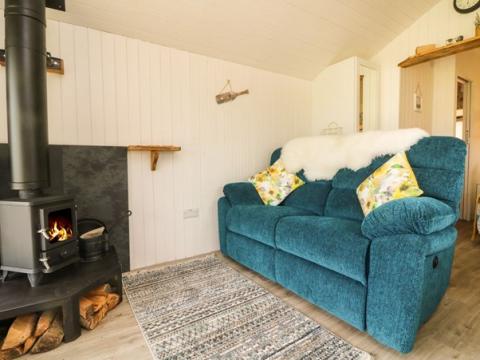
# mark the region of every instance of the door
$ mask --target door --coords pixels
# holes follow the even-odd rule
[[[377,122],[378,112],[378,103],[377,99],[378,95],[378,72],[374,69],[363,65],[359,65],[358,76],[358,107],[357,122],[356,126],[357,132],[360,132],[372,130],[376,130],[378,126]]]
[[[467,145],[467,153],[465,166],[464,191],[460,206],[460,218],[466,220],[471,220],[470,198],[468,182],[469,178],[468,176],[469,172],[469,154],[470,132],[471,101],[471,82],[468,80],[457,76],[456,106],[455,123],[455,136],[460,139],[464,140]]]

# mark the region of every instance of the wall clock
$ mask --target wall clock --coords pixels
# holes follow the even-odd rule
[[[455,10],[460,13],[464,14],[472,12],[480,8],[480,0],[454,0],[453,2]]]

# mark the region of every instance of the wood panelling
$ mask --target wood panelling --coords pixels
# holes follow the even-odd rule
[[[454,136],[455,121],[456,93],[455,56],[443,58],[401,69],[400,100],[400,119],[399,124],[400,128],[418,127],[424,129],[433,135],[446,136]],[[422,105],[422,111],[418,112],[414,110],[414,94],[418,90],[423,98]]]
[[[49,135],[51,144],[110,145],[126,145],[175,144],[181,146],[183,150],[174,154],[162,152],[155,172],[150,171],[150,152],[129,152],[129,205],[133,213],[130,225],[131,268],[135,268],[207,252],[218,249],[216,203],[225,182],[241,181],[266,166],[271,151],[293,137],[310,134],[311,117],[311,82],[293,78],[116,35],[54,21],[48,21],[47,34],[48,49],[65,60],[65,75],[48,74],[49,110]],[[226,104],[216,105],[215,96],[229,78],[235,90],[250,88],[251,94]],[[0,140],[6,143],[5,72],[3,67],[0,71]],[[199,217],[184,219],[183,214],[186,209],[199,209]],[[3,17],[0,21],[0,33],[3,28]]]
[[[414,52],[416,47],[423,44],[435,43],[439,45],[445,44],[446,39],[458,36],[462,34],[466,37],[470,37],[474,35],[474,13],[463,15],[456,13],[453,8],[451,0],[441,0],[435,6],[421,17],[373,57],[372,61],[378,64],[381,70],[381,87],[380,114],[381,128],[386,129],[391,129],[398,128],[399,124],[400,94],[400,70],[397,64],[406,58]]]
[[[454,56],[438,59],[433,61],[433,95],[432,118],[432,134],[442,136],[455,136],[456,93],[456,57]]]
[[[240,1],[182,0],[145,0],[141,1],[123,0],[69,0],[66,12],[48,10],[47,15],[51,19],[123,35],[175,48],[286,74],[311,80],[325,67],[352,56],[370,57],[434,5],[439,0],[404,0],[400,1],[370,0],[337,0],[333,1],[305,0],[244,0]]]
[[[400,99],[400,115],[399,128],[405,128],[418,127],[430,132],[432,131],[432,117],[433,95],[433,63],[425,63],[409,68],[405,68],[401,70]],[[414,110],[414,94],[418,91],[422,97],[422,110],[419,112]]]

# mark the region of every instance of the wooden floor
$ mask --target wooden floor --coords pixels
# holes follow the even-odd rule
[[[480,359],[480,238],[474,244],[470,239],[471,223],[462,222],[458,224],[459,236],[457,245],[451,284],[441,304],[429,322],[421,328],[413,352],[405,356],[383,347],[367,335],[354,329],[350,326],[310,304],[283,288],[265,279],[228,259],[222,257],[227,263],[327,328],[356,346],[373,354],[376,359],[434,359]],[[120,306],[109,314],[104,322],[93,332],[84,331],[79,339],[69,344],[64,344],[54,351],[40,355],[31,355],[37,360],[102,360],[106,359],[119,360],[136,360],[151,359],[151,356],[127,301],[124,301]]]

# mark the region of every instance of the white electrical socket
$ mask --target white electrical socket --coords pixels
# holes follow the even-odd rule
[[[199,209],[197,208],[193,208],[195,209],[188,209],[184,210],[183,217],[185,219],[191,218],[195,218],[199,216]]]

